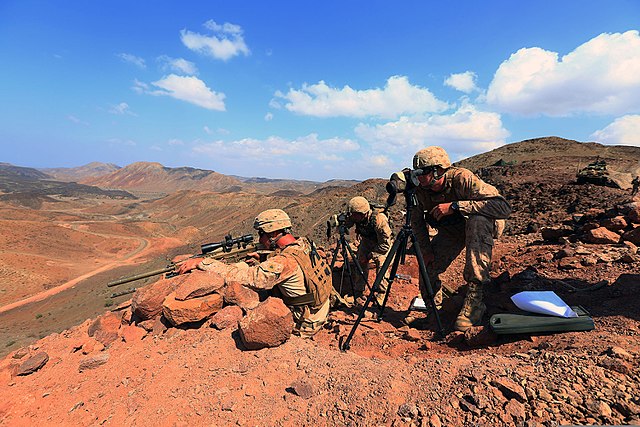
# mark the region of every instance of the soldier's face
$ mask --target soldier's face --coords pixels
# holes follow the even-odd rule
[[[442,190],[444,186],[444,175],[438,179],[434,181],[434,171],[431,171],[426,174],[418,176],[418,180],[420,184],[420,186],[429,189],[429,190],[437,192]]]
[[[365,216],[365,214],[358,212],[352,212],[351,215],[351,219],[355,222],[360,222],[364,220]]]
[[[261,232],[259,235],[259,243],[268,248],[270,245],[270,234],[268,233]]]

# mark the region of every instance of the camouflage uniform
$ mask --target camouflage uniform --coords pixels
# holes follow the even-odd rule
[[[369,260],[373,260],[377,274],[385,260],[391,247],[392,241],[392,234],[387,216],[381,212],[370,211],[369,215],[362,221],[357,223],[348,218],[345,224],[348,228],[355,224],[356,233],[360,236],[360,240],[356,255],[358,262],[363,259],[367,261],[361,264],[365,277],[368,278],[369,266]],[[386,293],[388,286],[388,280],[384,279],[380,284],[379,290],[382,297]],[[359,276],[358,280],[363,290],[364,284]],[[381,303],[382,298],[379,298]]]
[[[309,294],[305,281],[305,273],[291,252],[297,250],[303,251],[308,250],[309,242],[302,237],[283,249],[278,249],[265,261],[255,266],[250,266],[243,262],[232,264],[226,264],[206,257],[197,267],[203,270],[213,270],[224,276],[226,281],[234,281],[255,290],[269,290],[276,287],[280,293],[283,300],[292,311],[295,324],[294,333],[305,337],[313,336],[322,326],[326,322],[329,310],[329,299],[327,294],[326,299],[318,304],[310,303],[300,305],[295,302],[295,298],[305,296]]]
[[[466,246],[464,276],[466,283],[482,285],[490,281],[490,264],[494,240],[504,231],[505,221],[511,211],[509,203],[501,196],[496,188],[484,182],[470,171],[464,168],[450,167],[444,173],[444,189],[440,192],[433,192],[420,186],[416,189],[417,205],[412,213],[412,226],[423,254],[433,253],[434,261],[427,266],[427,272],[434,291],[440,290],[439,275],[444,272],[462,250]],[[459,212],[443,217],[439,223],[429,213],[437,204],[458,201]],[[437,229],[437,234],[430,240],[427,225]],[[436,306],[442,303],[442,292],[436,292]],[[420,286],[423,298],[429,297],[422,282]]]

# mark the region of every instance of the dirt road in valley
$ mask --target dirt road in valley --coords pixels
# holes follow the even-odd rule
[[[149,240],[145,238],[92,232],[85,229],[79,230],[79,224],[70,224],[71,229],[106,238],[110,238],[115,237],[136,240],[140,244],[137,248],[120,259],[109,262],[89,272],[68,281],[60,285],[19,301],[14,302],[0,307],[0,314],[34,302],[41,301],[72,287],[85,280],[102,272],[110,270],[123,265],[131,264],[136,260],[144,256],[149,245]],[[82,221],[84,225],[88,221]],[[67,224],[60,224],[64,226]]]
[[[110,260],[92,270],[70,280],[61,285],[39,293],[23,300],[0,307],[0,344],[0,357],[21,346],[26,345],[42,337],[65,330],[105,311],[108,306],[126,300],[129,296],[111,298],[112,289],[106,287],[106,283],[116,277],[140,273],[142,269],[155,269],[161,267],[165,260],[157,259],[159,253],[170,252],[181,244],[180,240],[169,238],[150,238],[126,236],[119,234],[93,233],[106,237],[129,238],[138,241],[138,247],[115,260]],[[157,276],[135,282],[134,286],[139,287],[156,280]]]

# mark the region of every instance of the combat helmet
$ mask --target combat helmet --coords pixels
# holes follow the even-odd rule
[[[356,196],[349,200],[347,207],[348,213],[356,213],[367,214],[370,210],[370,205],[368,201],[364,197],[360,196]]]
[[[291,228],[292,225],[289,217],[282,209],[270,209],[262,212],[256,217],[253,225],[254,229],[262,231],[266,233],[270,233],[274,231]]]
[[[444,170],[452,166],[448,155],[444,149],[438,146],[431,146],[420,150],[413,156],[413,169],[419,169],[428,168],[436,166],[441,166]]]

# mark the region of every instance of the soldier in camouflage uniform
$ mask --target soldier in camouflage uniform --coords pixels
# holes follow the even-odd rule
[[[462,331],[480,323],[486,309],[483,299],[483,288],[490,280],[490,264],[494,241],[504,230],[505,220],[510,215],[511,207],[504,197],[500,195],[496,188],[484,182],[469,170],[452,166],[447,153],[440,147],[432,146],[417,152],[413,159],[413,169],[422,169],[427,172],[419,178],[420,184],[416,190],[417,204],[412,215],[412,226],[427,263],[427,272],[434,290],[436,305],[442,305],[442,290],[439,275],[444,272],[462,250],[466,247],[463,277],[469,286],[463,306],[455,322],[455,329]],[[438,232],[433,238],[429,237],[428,226],[435,228]],[[421,292],[426,302],[428,297],[424,284],[420,283]]]
[[[391,240],[392,234],[387,216],[382,212],[374,212],[369,203],[364,197],[358,196],[353,198],[348,202],[347,211],[348,215],[345,225],[348,228],[355,225],[356,234],[360,237],[360,240],[356,255],[357,260],[364,272],[364,276],[368,278],[369,266],[369,261],[373,260],[377,273],[386,258],[392,244]],[[388,280],[385,278],[380,284],[376,298],[381,305],[383,301],[388,288]],[[364,284],[358,275],[358,281],[361,288],[364,289]]]
[[[312,248],[310,242],[305,238],[296,239],[291,234],[291,221],[287,214],[279,209],[269,209],[259,214],[255,219],[254,228],[258,231],[260,244],[275,251],[267,260],[255,266],[242,262],[229,265],[210,258],[193,258],[181,265],[179,272],[183,273],[196,268],[220,273],[228,281],[234,281],[256,290],[268,290],[276,288],[284,302],[292,311],[295,323],[294,333],[303,337],[310,337],[317,333],[326,321],[329,310],[329,298],[332,287],[330,270],[323,258],[319,257]]]

